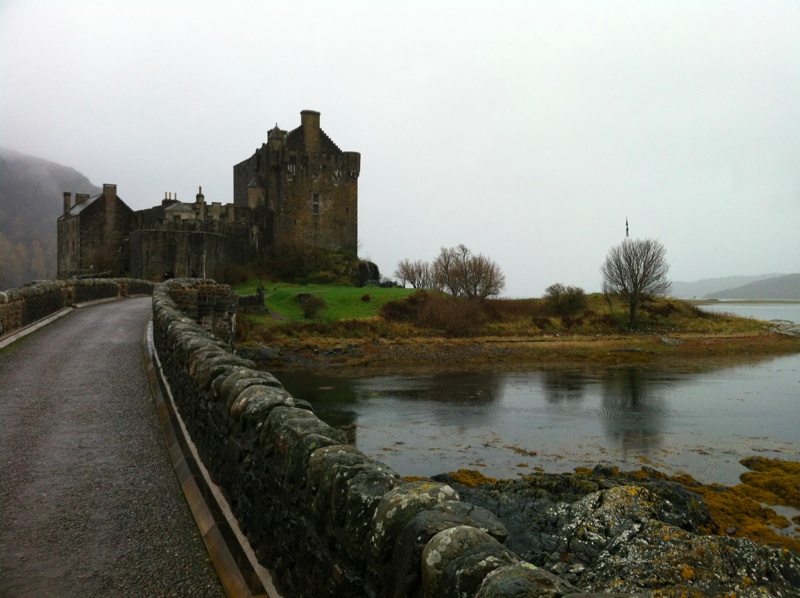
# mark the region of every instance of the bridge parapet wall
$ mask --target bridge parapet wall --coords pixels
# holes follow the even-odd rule
[[[126,297],[130,295],[152,295],[154,283],[142,280],[121,278],[111,278],[95,279],[50,280],[35,281],[22,287],[0,292],[0,336],[7,335],[19,329],[30,325],[74,304],[107,298]]]
[[[153,298],[153,332],[160,363],[179,411],[210,475],[222,490],[261,563],[270,567],[276,585],[284,596],[347,597],[433,597],[546,595],[534,592],[569,587],[562,580],[523,561],[503,545],[508,530],[489,511],[460,501],[456,492],[447,485],[430,481],[407,482],[389,467],[364,455],[346,441],[342,432],[317,419],[309,403],[292,397],[272,374],[257,370],[253,362],[234,355],[227,339],[222,340],[199,324],[189,283],[170,281],[156,288]]]

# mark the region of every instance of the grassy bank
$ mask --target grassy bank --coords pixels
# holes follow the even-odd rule
[[[656,299],[641,305],[635,328],[628,326],[626,305],[598,294],[587,296],[586,305],[579,313],[558,316],[544,299],[492,300],[458,300],[432,293],[417,293],[414,289],[317,285],[269,284],[265,290],[265,311],[258,313],[240,313],[237,319],[238,344],[247,348],[277,347],[283,356],[292,355],[294,363],[311,366],[332,364],[371,367],[423,364],[435,366],[556,361],[594,361],[600,363],[645,363],[657,360],[800,352],[800,339],[770,333],[770,324],[749,318],[705,312],[688,302],[669,298]],[[320,309],[311,317],[304,313],[304,302],[314,297]],[[258,284],[257,280],[236,288],[241,293],[253,293]]]
[[[303,301],[310,297],[315,297],[323,300],[325,305],[313,320],[317,322],[336,322],[344,320],[357,320],[375,317],[386,303],[406,297],[414,293],[414,289],[370,287],[361,288],[348,286],[328,285],[300,285],[284,283],[270,283],[264,285],[265,303],[268,313],[250,315],[249,319],[258,326],[282,328],[287,326],[287,322],[294,323],[306,321],[303,310]],[[240,295],[255,293],[260,283],[256,280],[237,286],[236,290]]]

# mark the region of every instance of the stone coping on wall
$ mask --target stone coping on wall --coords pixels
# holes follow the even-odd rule
[[[206,468],[223,493],[259,560],[270,570],[277,589],[286,596],[472,597],[530,596],[539,595],[566,596],[578,591],[559,577],[529,564],[503,545],[508,531],[490,511],[461,501],[449,485],[431,481],[406,481],[389,467],[364,455],[345,441],[344,435],[315,416],[310,404],[292,397],[275,377],[231,352],[229,343],[218,338],[179,308],[172,294],[178,294],[185,309],[193,283],[185,280],[158,285],[153,294],[153,335],[159,358],[180,414]],[[212,310],[223,318],[224,310]]]
[[[151,295],[156,283],[135,279],[113,278],[96,279],[41,280],[30,283],[21,287],[0,292],[0,348],[7,346],[43,326],[69,313],[73,309],[87,306],[97,302],[114,300],[120,298],[141,295]]]

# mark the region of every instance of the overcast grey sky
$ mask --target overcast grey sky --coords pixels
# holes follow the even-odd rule
[[[800,272],[800,1],[535,2],[405,1],[206,2],[202,1],[0,0],[0,145],[72,166],[96,183],[117,183],[119,195],[135,210],[155,205],[170,191],[189,202],[202,184],[207,201],[232,202],[232,166],[252,154],[275,124],[289,130],[299,126],[301,109],[320,110],[322,127],[343,150],[362,152],[359,198],[360,254],[377,262],[384,274],[391,274],[400,258],[433,260],[442,246],[464,245],[497,261],[507,276],[506,297],[538,296],[554,281],[599,291],[601,264],[609,248],[624,238],[627,216],[632,237],[656,237],[666,246],[672,280],[690,280],[739,274]]]

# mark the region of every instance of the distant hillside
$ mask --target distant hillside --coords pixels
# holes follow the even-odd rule
[[[676,298],[683,299],[696,299],[703,298],[712,293],[741,286],[749,283],[776,277],[783,275],[778,273],[749,276],[732,276],[726,277],[705,279],[693,282],[673,281],[672,286],[671,295]]]
[[[63,209],[63,192],[98,194],[102,190],[94,185],[82,174],[71,168],[4,148],[0,148],[0,290],[17,287],[32,280],[56,277],[56,222]]]
[[[705,296],[709,299],[774,300],[800,300],[800,273],[795,273],[753,282],[733,288],[725,289]]]

